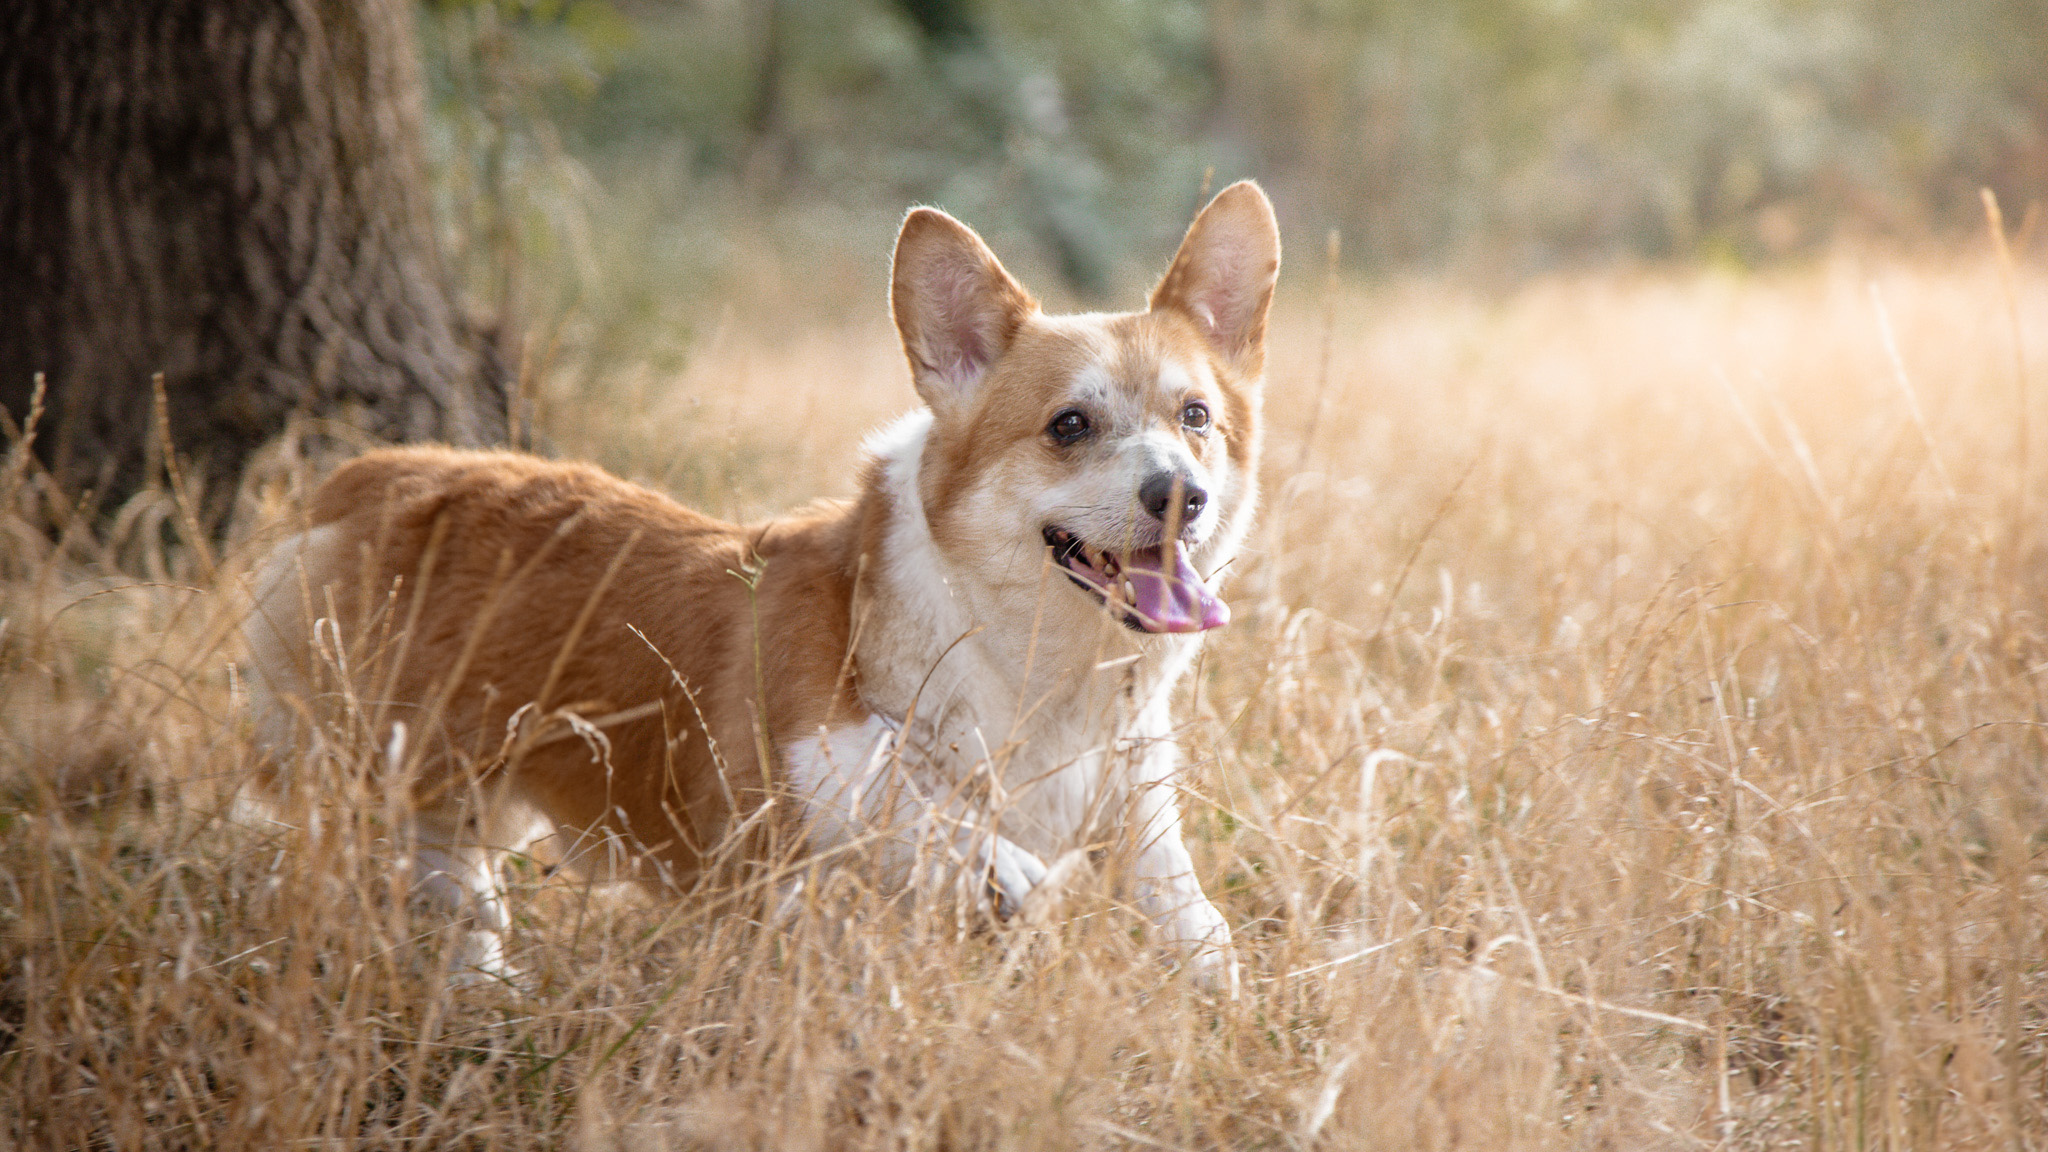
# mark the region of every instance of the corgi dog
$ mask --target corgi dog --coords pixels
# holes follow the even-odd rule
[[[646,885],[675,897],[734,861],[781,844],[785,892],[811,867],[856,867],[884,891],[951,884],[1000,918],[1015,914],[1048,877],[1121,845],[1136,905],[1206,985],[1235,990],[1237,967],[1225,918],[1205,895],[1181,836],[1172,694],[1209,631],[1231,617],[1219,586],[1248,529],[1256,498],[1265,331],[1281,253],[1272,205],[1253,182],[1227,187],[1198,214],[1143,312],[1047,316],[970,228],[932,207],[909,212],[894,249],[890,305],[921,407],[870,437],[857,496],[751,525],[726,524],[594,468],[507,452],[411,447],[372,451],[337,469],[312,496],[307,529],[277,546],[258,568],[247,625],[252,707],[274,784],[309,727],[367,723],[381,754],[377,787],[404,790],[416,891],[468,918],[459,963],[485,973],[507,973],[497,863],[537,816],[573,857],[595,844]]]

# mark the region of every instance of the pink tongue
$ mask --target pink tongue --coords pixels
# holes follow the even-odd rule
[[[1135,603],[1131,606],[1149,631],[1174,633],[1202,631],[1229,623],[1230,609],[1208,589],[1180,549],[1163,547],[1132,551],[1122,562],[1122,569],[1134,589]],[[1175,571],[1166,573],[1164,554],[1171,552]]]

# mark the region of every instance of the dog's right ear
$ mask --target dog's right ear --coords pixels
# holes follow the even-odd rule
[[[1150,308],[1176,311],[1194,321],[1215,349],[1247,375],[1257,377],[1263,372],[1266,321],[1280,263],[1280,239],[1272,205],[1256,182],[1240,181],[1218,193],[1191,225],[1170,268],[1152,292]]]
[[[988,368],[1004,353],[1025,319],[1039,308],[1036,301],[1008,273],[975,232],[943,211],[923,206],[909,212],[901,228],[894,253],[891,290],[892,313],[921,398],[937,412],[971,396]]]

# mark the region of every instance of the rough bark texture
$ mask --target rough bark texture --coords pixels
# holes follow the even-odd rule
[[[0,14],[0,403],[20,422],[38,370],[50,380],[44,458],[65,482],[115,501],[144,481],[153,374],[164,373],[173,441],[207,480],[215,510],[254,449],[283,429],[294,411],[339,420],[384,439],[490,444],[506,435],[504,362],[467,332],[436,246],[421,156],[422,91],[409,6],[402,0],[89,0],[12,0]]]

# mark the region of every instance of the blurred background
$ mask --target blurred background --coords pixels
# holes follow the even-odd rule
[[[1986,201],[2004,206],[2001,232],[2025,258],[2042,240],[2036,204],[2048,179],[2048,0],[1073,0],[363,0],[319,9],[237,0],[163,13],[145,0],[17,0],[0,34],[0,295],[24,306],[0,313],[0,408],[20,426],[44,372],[50,417],[37,450],[66,488],[117,507],[152,475],[154,375],[172,442],[191,456],[203,521],[221,523],[250,457],[290,427],[331,420],[375,440],[515,443],[594,453],[618,441],[618,425],[571,429],[581,410],[648,413],[726,332],[783,349],[806,328],[889,338],[883,296],[889,247],[906,206],[935,203],[971,223],[1053,310],[1134,304],[1207,193],[1249,175],[1273,193],[1289,254],[1281,293],[1418,280],[1502,298],[1539,278],[1636,267],[1738,274],[1860,251],[1905,257],[1986,251]],[[337,432],[329,456],[360,446]]]
[[[433,103],[432,146],[444,218],[478,288],[521,291],[541,311],[628,326],[711,297],[770,295],[812,308],[874,308],[893,226],[909,203],[937,203],[974,224],[1033,286],[1066,304],[1125,301],[1169,252],[1205,189],[1253,175],[1278,201],[1296,276],[1321,273],[1329,233],[1340,233],[1345,271],[1373,275],[1420,269],[1509,284],[1551,270],[1623,261],[1707,261],[1736,268],[1807,257],[1848,240],[1913,246],[1984,233],[1981,187],[1994,191],[2023,240],[2035,232],[2026,212],[2048,185],[2048,13],[2041,0],[1212,0],[1082,0],[1054,5],[1018,0],[429,0],[420,11]]]

